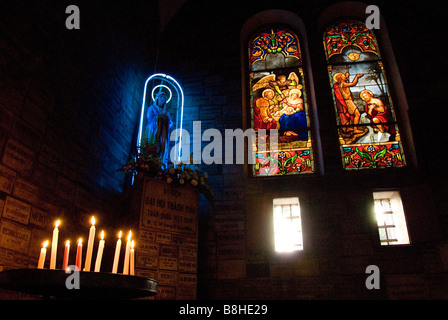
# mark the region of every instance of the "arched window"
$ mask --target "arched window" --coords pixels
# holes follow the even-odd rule
[[[400,133],[392,100],[390,96],[389,89],[381,55],[377,40],[373,32],[367,28],[363,22],[350,20],[330,25],[324,32],[324,45],[328,68],[329,79],[332,89],[343,167],[348,170],[354,169],[373,168],[401,167],[406,165]]]
[[[259,30],[248,42],[248,57],[251,128],[255,131],[256,140],[254,148],[255,160],[253,171],[253,176],[271,176],[312,173],[315,171],[314,166],[308,102],[302,59],[300,42],[296,33],[287,27],[273,26]],[[273,128],[278,130],[278,143],[274,145],[270,132]],[[257,146],[266,143],[264,151]]]

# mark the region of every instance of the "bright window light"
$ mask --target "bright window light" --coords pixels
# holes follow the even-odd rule
[[[275,251],[280,252],[291,252],[299,250],[303,250],[303,242],[300,209],[299,201],[298,197],[294,197],[290,198],[281,198],[273,199],[274,236],[275,240]]]
[[[373,195],[375,207],[375,212],[381,245],[397,245],[410,244],[410,242],[404,212],[400,195],[398,191],[389,191],[385,192],[374,192]]]

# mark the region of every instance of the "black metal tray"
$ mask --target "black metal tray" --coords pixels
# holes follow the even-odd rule
[[[95,272],[87,272],[79,271],[79,289],[68,289],[66,285],[67,278],[73,276],[73,272],[67,273],[63,270],[31,269],[13,269],[0,272],[0,288],[15,291],[31,294],[42,295],[43,298],[68,299],[94,299],[98,300],[111,299],[133,299],[153,296],[157,294],[157,281],[153,279],[143,277],[109,273]],[[67,280],[70,284],[75,283],[71,279]]]

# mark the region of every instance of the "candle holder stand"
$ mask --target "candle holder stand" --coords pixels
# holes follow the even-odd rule
[[[157,295],[157,281],[150,278],[101,272],[93,272],[75,271],[79,273],[79,289],[74,288],[68,289],[66,282],[70,282],[69,276],[73,276],[73,272],[65,272],[65,270],[31,269],[13,269],[0,272],[0,288],[7,290],[16,291],[29,294],[41,295],[43,299],[59,299],[63,300],[68,299],[95,300],[118,300],[143,298]]]

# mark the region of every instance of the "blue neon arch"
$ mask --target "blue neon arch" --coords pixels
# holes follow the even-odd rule
[[[182,89],[179,83],[172,77],[168,75],[162,73],[158,73],[150,76],[146,80],[144,88],[139,127],[136,147],[140,147],[142,139],[143,129],[144,131],[143,124],[145,115],[148,86],[151,80],[161,80],[161,84],[158,85],[151,89],[150,98],[154,100],[154,94],[155,90],[161,86],[163,86],[167,88],[171,94],[172,98],[172,93],[168,86],[164,85],[163,82],[166,82],[172,86],[176,91],[177,96],[180,97],[180,101],[176,102],[179,104],[176,107],[176,128],[178,133],[178,137],[175,140],[179,143],[176,145],[181,146],[182,138],[183,111],[184,99],[184,94]],[[179,147],[177,154],[178,160],[176,161],[180,161],[181,153],[181,148]],[[180,119],[178,114],[180,109]]]

